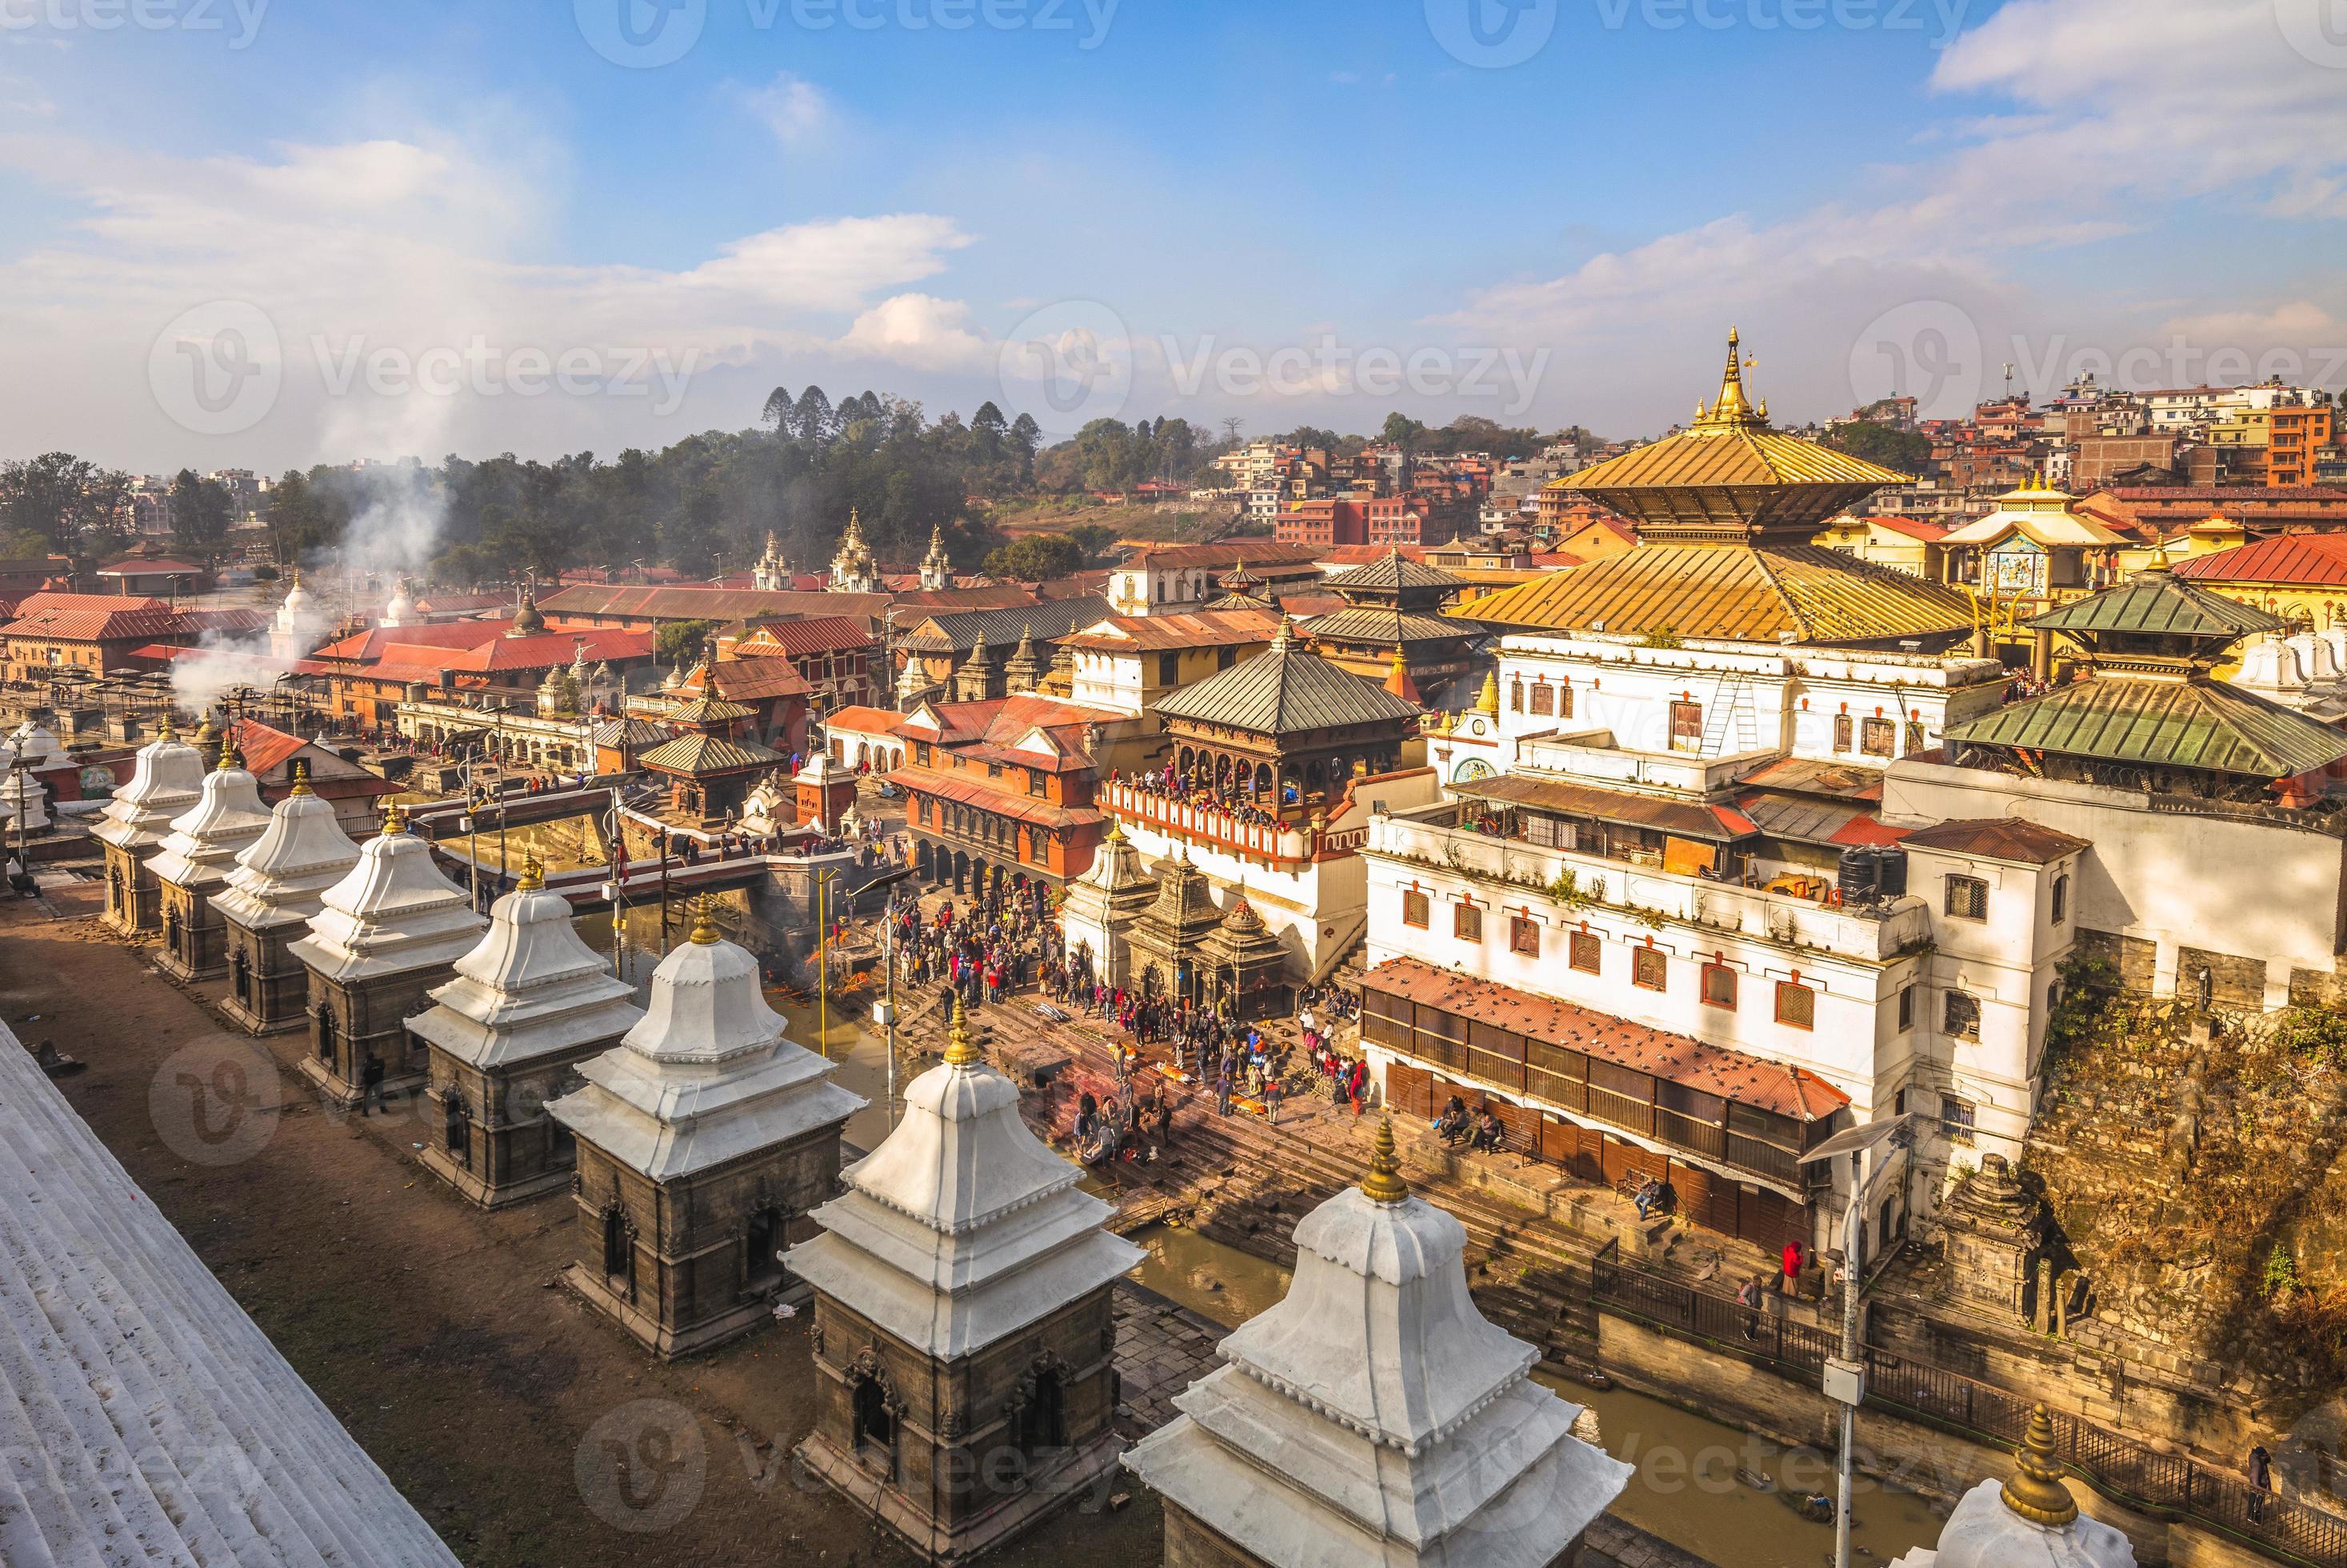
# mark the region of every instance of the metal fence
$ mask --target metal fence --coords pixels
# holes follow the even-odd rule
[[[2347,1519],[2304,1502],[2257,1491],[2239,1480],[2069,1415],[2053,1415],[2056,1452],[2070,1471],[2104,1495],[2150,1514],[2194,1521],[2277,1559],[2314,1568],[2347,1568]],[[1592,1262],[1592,1296],[1599,1307],[1755,1360],[1807,1382],[1839,1348],[1839,1335],[1685,1285],[1623,1262],[1617,1243],[1609,1242]],[[1868,1347],[1867,1400],[1997,1448],[2016,1447],[2024,1434],[2036,1400],[1938,1367]]]

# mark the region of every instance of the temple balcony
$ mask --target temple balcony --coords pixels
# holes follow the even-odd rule
[[[1112,783],[1101,787],[1101,807],[1119,818],[1168,835],[1210,844],[1237,856],[1294,866],[1307,862],[1332,849],[1358,846],[1359,831],[1345,835],[1316,834],[1309,824],[1281,820],[1276,823],[1251,823],[1217,807],[1194,804],[1125,784]],[[1350,845],[1337,845],[1338,837],[1353,841]]]

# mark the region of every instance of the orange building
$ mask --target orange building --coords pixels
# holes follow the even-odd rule
[[[2268,487],[2302,487],[2312,483],[2316,452],[2333,441],[2334,410],[2328,403],[2301,405],[2277,405],[2270,410],[2267,477]]]
[[[1110,732],[1132,728],[1132,715],[1042,696],[1021,695],[979,702],[923,703],[894,727],[910,756],[888,779],[908,794],[907,823],[916,843],[916,866],[925,879],[972,895],[991,887],[1008,893],[1039,883],[1061,887],[1088,869],[1107,820],[1095,805],[1099,764]]]

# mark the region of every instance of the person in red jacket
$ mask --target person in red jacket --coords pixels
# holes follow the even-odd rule
[[[1804,1253],[1802,1244],[1797,1240],[1788,1240],[1783,1249],[1781,1258],[1781,1290],[1786,1296],[1798,1295],[1798,1280],[1802,1267]]]

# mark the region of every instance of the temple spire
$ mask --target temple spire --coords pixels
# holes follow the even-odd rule
[[[694,917],[689,938],[693,944],[704,946],[714,944],[722,939],[713,914],[713,900],[705,893],[696,899],[694,907]]]
[[[2063,1481],[2054,1442],[2054,1432],[2048,1407],[2041,1401],[2033,1409],[2023,1441],[2017,1451],[2015,1471],[2000,1493],[2005,1506],[2022,1518],[2041,1525],[2058,1528],[2077,1519],[2076,1501]]]
[[[1375,1140],[1368,1173],[1360,1184],[1362,1193],[1372,1201],[1383,1204],[1399,1204],[1409,1197],[1409,1190],[1400,1173],[1400,1166],[1389,1113],[1381,1122]]]
[[[948,1066],[970,1066],[981,1061],[980,1054],[969,1039],[967,1031],[965,1010],[960,998],[957,995],[951,1022],[948,1046],[941,1060]]]
[[[1717,398],[1706,413],[1698,404],[1698,423],[1711,425],[1740,425],[1758,422],[1762,416],[1756,413],[1745,392],[1743,373],[1747,363],[1741,356],[1739,331],[1732,326],[1729,333],[1726,364],[1721,388]]]

